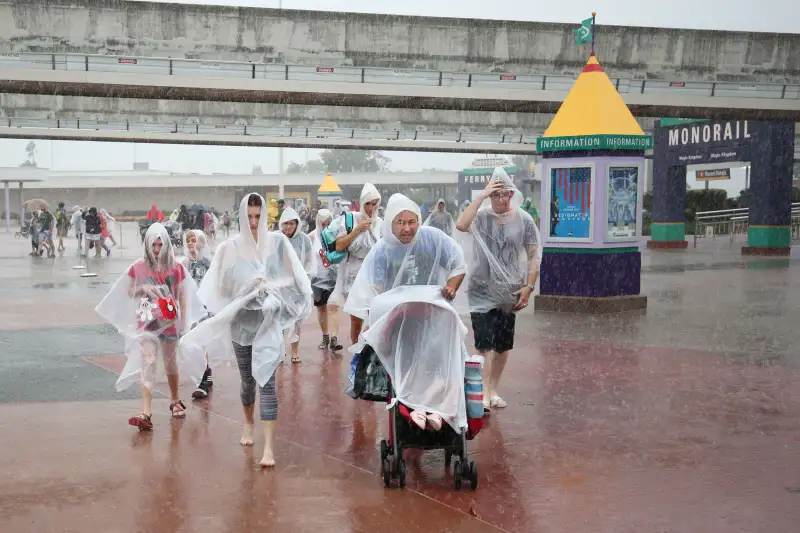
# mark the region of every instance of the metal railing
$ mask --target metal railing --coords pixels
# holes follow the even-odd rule
[[[0,118],[0,128],[32,128],[165,133],[260,136],[273,137],[291,137],[333,139],[362,139],[369,140],[454,142],[459,143],[490,143],[520,145],[534,145],[541,134],[480,132],[398,130],[378,130],[374,129],[279,126],[267,126],[228,124],[183,124],[174,122],[154,123],[147,122],[77,119]]]
[[[434,71],[414,69],[340,66],[318,66],[209,60],[57,53],[0,53],[0,68],[15,68],[33,70],[73,71],[248,79],[373,84],[455,87],[507,90],[534,90],[569,91],[575,82],[575,76],[521,73],[477,73]],[[620,93],[656,94],[667,93],[706,97],[781,99],[800,99],[800,84],[781,84],[754,82],[719,82],[676,80],[659,80],[613,77],[611,81]]]
[[[693,247],[697,247],[698,240],[706,238],[714,240],[718,237],[728,239],[731,244],[740,238],[746,242],[749,228],[749,207],[733,209],[697,212],[695,219],[695,230],[693,238]],[[800,202],[791,203],[791,220],[790,225],[792,241],[800,241]]]

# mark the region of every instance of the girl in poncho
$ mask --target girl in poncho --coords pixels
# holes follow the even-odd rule
[[[288,238],[291,245],[310,279],[314,277],[317,269],[317,262],[313,250],[311,239],[299,228],[300,222],[300,218],[295,209],[289,207],[284,209],[279,222],[280,231]],[[294,327],[289,331],[289,341],[291,345],[291,363],[297,363],[301,362],[299,354],[300,324],[296,323]]]
[[[183,249],[187,255],[179,258],[180,261],[189,273],[193,279],[199,286],[210,267],[212,255],[204,232],[197,230],[188,230],[183,237]],[[210,389],[213,387],[213,380],[212,371],[208,363],[208,356],[206,353],[207,366],[200,383],[192,395],[193,399],[202,399],[207,397]]]
[[[170,395],[169,409],[174,418],[184,417],[186,408],[179,396],[179,375],[183,374],[198,383],[205,367],[203,350],[187,350],[176,358],[176,344],[180,335],[203,316],[204,310],[197,296],[197,287],[181,263],[176,260],[166,227],[156,222],[146,231],[143,257],[135,261],[123,274],[95,310],[125,337],[127,362],[116,384],[118,390],[123,390],[135,382],[140,381],[143,405],[140,415],[129,418],[129,424],[143,430],[152,430],[152,390],[155,379],[156,360],[161,355],[167,377]]]

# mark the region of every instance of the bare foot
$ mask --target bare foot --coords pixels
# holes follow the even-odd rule
[[[275,461],[273,451],[270,449],[265,448],[262,458],[259,462],[259,466],[262,468],[270,468],[275,466]]]
[[[243,427],[243,432],[242,437],[240,440],[240,444],[243,446],[251,446],[254,444],[253,431],[253,425],[249,424],[245,424]]]

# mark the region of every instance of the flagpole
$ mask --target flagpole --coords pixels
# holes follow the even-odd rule
[[[591,34],[592,38],[591,45],[591,53],[594,57],[595,53],[595,24],[596,12],[592,12],[592,25]]]

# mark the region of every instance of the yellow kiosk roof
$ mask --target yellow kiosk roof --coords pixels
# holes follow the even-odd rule
[[[318,190],[318,193],[323,194],[339,194],[342,192],[340,188],[334,179],[331,173],[328,173],[323,180]]]
[[[561,105],[556,115],[542,137],[539,141],[539,150],[633,149],[638,150],[652,147],[652,138],[645,134],[594,55],[591,55],[582,72]]]

